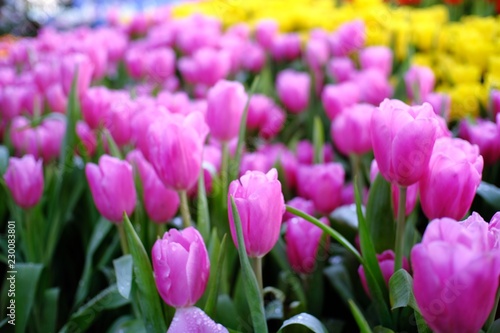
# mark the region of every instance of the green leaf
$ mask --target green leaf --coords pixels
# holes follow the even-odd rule
[[[250,100],[257,88],[259,83],[259,76],[256,76],[253,81],[250,90],[248,94],[248,98],[242,115],[241,120],[238,137],[238,142],[236,152],[229,171],[229,179],[232,180],[237,178],[240,167],[241,160],[243,152],[243,147],[245,142],[246,128],[247,119]]]
[[[488,333],[500,333],[500,318],[493,322],[493,323],[489,328],[487,332]]]
[[[427,325],[424,319],[420,313],[421,312],[419,312],[415,310],[414,313],[418,331],[418,333],[432,333],[432,331]]]
[[[75,307],[79,306],[81,303],[87,296],[92,275],[94,266],[93,261],[93,257],[95,252],[99,246],[103,241],[111,229],[113,224],[107,220],[105,218],[101,217],[95,226],[90,239],[87,249],[85,257],[85,262],[83,272],[78,287],[75,298]]]
[[[43,305],[41,309],[42,314],[41,317],[43,319],[41,323],[41,332],[56,332],[57,317],[58,303],[60,292],[60,288],[52,288],[45,291],[43,299]]]
[[[373,333],[396,333],[392,330],[381,326],[376,326],[375,328],[374,326]]]
[[[113,260],[113,264],[115,271],[118,290],[119,292],[124,298],[129,299],[130,294],[132,286],[132,275],[133,259],[131,255],[127,254],[117,259]]]
[[[13,277],[15,284],[15,296],[16,318],[15,332],[25,333],[27,326],[37,290],[38,282],[44,266],[42,264],[24,263],[18,263],[16,266],[16,273],[7,273],[6,279]]]
[[[390,301],[393,309],[409,306],[418,312],[419,310],[415,300],[413,293],[413,280],[410,274],[404,269],[400,269],[392,275],[389,281]]]
[[[8,166],[9,158],[9,151],[7,147],[3,145],[0,145],[0,176],[1,176],[5,173]]]
[[[106,139],[111,155],[119,159],[123,159],[123,156],[118,146],[113,138],[110,133],[109,130],[105,129],[104,132]]]
[[[355,180],[355,193],[359,227],[360,244],[364,259],[362,263],[365,271],[366,278],[379,319],[383,326],[390,327],[392,326],[392,320],[388,305],[388,293],[376,255],[373,243],[371,237],[361,206],[361,198],[359,182]]]
[[[372,331],[367,321],[361,311],[356,304],[351,298],[350,300],[348,300],[349,307],[354,318],[359,328],[361,333],[372,333]]]
[[[323,150],[324,142],[324,138],[323,125],[319,116],[315,116],[314,119],[313,141],[314,151],[314,162],[318,164],[322,164],[324,159]]]
[[[264,333],[268,331],[267,324],[265,317],[264,307],[262,298],[256,278],[254,274],[247,255],[244,240],[240,217],[233,196],[231,196],[231,205],[238,238],[238,249],[245,292],[250,310],[254,331]]]
[[[162,310],[160,299],[153,276],[152,267],[147,253],[132,225],[126,213],[124,213],[124,228],[130,252],[133,258],[133,265],[134,279],[138,289],[138,300],[141,310],[146,331],[157,333],[164,333],[166,330],[166,325]]]
[[[323,324],[315,317],[306,313],[301,313],[289,319],[284,321],[283,325],[279,329],[278,333],[282,332],[284,328],[293,325],[301,325],[306,327],[313,332],[318,333],[327,333],[327,331]]]
[[[208,242],[210,235],[210,216],[207,199],[204,181],[204,172],[202,167],[199,177],[198,182],[197,205],[197,228],[203,238],[205,242]]]
[[[477,194],[478,195],[492,207],[496,209],[500,209],[500,188],[499,188],[494,185],[481,181],[481,182],[476,192]]]
[[[396,226],[394,218],[392,202],[391,184],[388,182],[379,174],[371,186],[366,211],[366,220],[370,234],[371,235],[376,253],[380,253],[388,249],[394,249],[394,245],[396,232]]]
[[[236,307],[232,299],[227,294],[223,294],[218,296],[217,303],[217,311],[213,318],[217,322],[221,324],[227,328],[236,328],[241,331],[242,325],[246,324],[241,318],[236,309]],[[249,329],[245,331],[251,330],[251,327],[246,327]]]
[[[227,234],[224,234],[222,241],[218,244],[214,246],[215,250],[211,251],[210,259],[211,263],[211,268],[210,277],[207,288],[208,292],[207,300],[204,307],[204,311],[207,315],[211,317],[214,315],[218,297],[220,282],[221,280],[222,270],[226,252],[226,246]],[[218,240],[217,235],[217,230],[213,230],[212,237]]]
[[[140,319],[136,319],[130,316],[123,316],[116,320],[110,328],[108,329],[107,333],[146,333],[146,331],[141,320]]]
[[[342,298],[347,305],[349,299],[354,299],[353,287],[350,278],[349,273],[344,265],[340,263],[327,267],[324,271],[324,273],[332,285]]]
[[[292,207],[287,205],[286,208],[287,211],[295,215],[303,218],[308,221],[317,226],[334,239],[345,248],[350,252],[358,259],[360,263],[363,263],[364,261],[360,254],[354,246],[338,232],[330,227],[324,224],[320,221],[312,216]]]
[[[59,332],[62,333],[82,332],[86,331],[97,318],[104,310],[109,310],[118,308],[129,303],[129,301],[122,297],[118,291],[116,284],[113,284],[99,293],[88,302],[82,306],[73,314],[71,316],[69,320]]]

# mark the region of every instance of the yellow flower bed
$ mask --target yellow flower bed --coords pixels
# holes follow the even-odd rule
[[[436,6],[425,8],[391,7],[380,0],[355,0],[336,7],[333,0],[213,0],[177,5],[173,10],[174,17],[182,17],[197,13],[218,17],[226,27],[239,22],[245,22],[252,26],[264,18],[274,18],[283,32],[294,31],[302,32],[305,37],[309,30],[320,27],[329,30],[333,30],[343,23],[358,18],[364,19],[367,29],[367,45],[391,45],[398,60],[403,60],[410,55],[410,50],[414,50],[412,62],[431,67],[436,74],[437,90],[449,93],[452,98],[451,118],[456,119],[466,116],[477,116],[481,105],[487,108],[490,88],[500,88],[500,18],[463,16],[460,22],[450,22],[447,8],[443,6]]]

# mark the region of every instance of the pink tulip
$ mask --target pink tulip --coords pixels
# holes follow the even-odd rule
[[[124,146],[130,142],[132,136],[130,119],[133,113],[133,103],[126,92],[116,91],[110,97],[110,105],[103,118],[104,126],[109,132],[116,144],[120,147]]]
[[[225,79],[231,70],[230,63],[231,60],[229,51],[223,50],[217,50],[210,48],[201,48],[194,53],[191,57],[185,57],[180,59],[178,64],[180,72],[181,72],[185,80],[190,83],[201,83],[210,86],[214,85],[220,80]]]
[[[422,100],[425,102],[427,102],[432,105],[434,112],[445,119],[449,118],[451,107],[451,99],[450,95],[443,93],[435,93],[431,92]]]
[[[445,217],[459,219],[463,217],[469,209],[480,182],[483,168],[483,157],[479,155],[479,150],[477,146],[460,139],[444,138],[436,140],[429,164],[420,182],[420,192],[422,208],[426,216],[430,219]]]
[[[228,333],[228,330],[220,324],[215,323],[207,314],[200,309],[196,307],[192,306],[193,307],[185,307],[176,309],[175,315],[169,328],[166,333],[184,333],[188,332],[207,333]]]
[[[253,73],[259,73],[265,65],[266,60],[266,56],[265,52],[263,48],[257,44],[251,43],[247,43],[244,48],[243,54],[244,54],[241,60],[243,69],[247,70]]]
[[[132,150],[127,156],[127,161],[136,168],[142,183],[143,197],[145,209],[150,219],[157,224],[166,223],[174,217],[179,207],[180,202],[178,194],[176,191],[166,188],[159,178],[151,165],[144,157],[141,152],[137,150]]]
[[[33,69],[34,80],[40,92],[46,92],[47,89],[58,82],[60,78],[56,63],[42,62],[38,62]]]
[[[372,68],[359,72],[353,79],[354,83],[358,85],[360,92],[361,100],[367,103],[377,106],[385,99],[391,97],[393,93],[393,88],[391,84],[387,78],[378,70]]]
[[[271,50],[271,54],[274,60],[279,61],[292,61],[300,57],[301,53],[301,45],[300,36],[295,33],[288,33],[275,36],[272,43]]]
[[[335,57],[328,62],[327,67],[327,73],[331,76],[335,83],[341,83],[350,80],[354,76],[355,72],[355,66],[353,62],[350,58],[346,57]]]
[[[307,44],[305,51],[305,61],[309,67],[313,70],[318,71],[322,71],[323,67],[327,62],[329,58],[329,50],[328,45],[326,40],[321,39],[311,39]]]
[[[266,145],[260,148],[259,151],[267,156],[271,166],[279,164],[283,171],[284,181],[288,189],[293,189],[296,184],[296,178],[298,163],[294,153],[290,151],[287,147],[282,144],[269,144],[271,145]]]
[[[24,92],[16,86],[7,86],[0,90],[0,114],[2,118],[7,120],[11,120],[17,116],[21,115],[22,109],[22,103],[24,96]]]
[[[97,129],[104,124],[105,119],[108,111],[111,107],[112,93],[108,89],[103,86],[89,88],[82,97],[81,106],[82,116],[86,123],[93,129]]]
[[[296,150],[297,159],[300,164],[304,164],[309,165],[314,163],[314,148],[311,142],[306,140],[302,140],[297,143]],[[333,161],[333,150],[329,144],[325,144],[323,148],[323,156],[324,162],[328,163]]]
[[[178,308],[182,308],[189,307],[195,304],[203,294],[206,288],[210,272],[210,263],[207,250],[202,237],[198,231],[193,227],[189,227],[181,231],[172,229],[164,234],[163,238],[156,241],[152,249],[152,261],[156,285],[161,297],[169,305]]]
[[[208,127],[209,126],[211,135],[215,138],[221,141],[229,141],[237,137],[240,129],[241,119],[248,97],[242,84],[235,81],[224,81],[219,82],[209,90],[207,101],[207,111],[206,118]]]
[[[283,127],[286,120],[286,115],[284,111],[278,106],[274,105],[269,111],[262,125],[259,135],[264,139],[268,140],[273,138],[280,132]]]
[[[84,121],[78,121],[76,125],[76,133],[80,141],[82,146],[81,148],[84,148],[86,156],[91,156],[94,154],[97,147],[97,142],[96,135]]]
[[[419,181],[427,169],[436,137],[436,125],[435,115],[430,105],[425,103],[421,106],[410,107],[399,100],[386,100],[373,113],[371,120],[371,133],[373,149],[381,174],[390,182],[403,186],[409,186]]]
[[[9,164],[4,176],[5,181],[8,188],[9,189],[16,204],[22,208],[27,209],[35,206],[40,200],[42,196],[44,187],[44,179],[41,159],[37,161],[32,155],[26,155],[21,158],[11,157],[9,160]]]
[[[344,184],[345,172],[341,164],[337,163],[324,163],[326,164],[306,165],[299,166],[297,179],[299,194],[305,198],[312,200],[315,206],[316,210],[324,214],[328,214],[341,205],[342,199],[341,193]]]
[[[147,135],[148,139],[147,156],[159,177],[167,187],[177,190],[189,190],[197,181],[201,168],[203,152],[203,145],[208,131],[208,127],[204,121],[202,113],[194,112],[184,117],[177,114],[169,116],[160,122],[157,122],[150,126]]]
[[[247,119],[247,127],[250,129],[257,129],[262,127],[269,113],[271,112],[270,109],[274,107],[274,103],[272,99],[265,95],[261,94],[254,94],[250,99],[249,103]]]
[[[347,156],[350,154],[363,154],[371,151],[371,117],[375,107],[368,104],[357,104],[346,109],[337,116],[333,121],[331,127],[331,135],[334,143],[341,153]],[[352,133],[357,133],[356,137],[352,137]]]
[[[302,211],[308,214],[313,216],[315,211],[314,207],[314,203],[310,200],[305,199],[301,197],[296,197],[286,202],[287,205]],[[283,216],[283,222],[286,222],[295,217],[295,215],[286,211],[284,215]]]
[[[334,56],[346,56],[353,52],[361,49],[365,45],[366,34],[364,22],[361,20],[355,20],[342,24],[330,37],[330,45],[331,51]]]
[[[414,246],[411,252],[415,299],[426,322],[433,331],[439,333],[474,333],[480,330],[492,309],[495,301],[495,295],[499,285],[500,269],[500,252],[498,248],[492,249],[484,244],[485,235],[478,230],[474,231],[451,219],[444,218],[431,221],[424,234],[421,243]]]
[[[265,19],[258,22],[256,28],[256,33],[255,31],[257,41],[264,49],[269,50],[272,46],[274,40],[278,33],[279,29],[278,23],[274,20],[270,19]]]
[[[35,159],[41,158],[40,149],[40,138],[39,133],[35,128],[31,127],[30,121],[26,118],[22,116],[18,116],[13,119],[11,123],[10,130],[10,138],[17,155],[21,155],[28,154],[33,155]]]
[[[266,173],[270,170],[272,166],[268,157],[264,153],[258,152],[251,153],[245,153],[242,158],[240,168],[240,176],[244,175],[248,171],[258,171]]]
[[[389,286],[389,281],[394,272],[395,257],[395,253],[391,250],[387,250],[378,255],[377,253],[377,258],[380,268],[382,272],[382,275],[387,286]],[[358,274],[360,278],[363,287],[366,293],[370,295],[365,273],[364,267],[360,265],[358,269]],[[403,257],[403,262],[402,267],[407,271],[409,271],[409,265],[407,259]]]
[[[378,70],[387,77],[391,74],[392,70],[392,66],[393,58],[392,51],[390,48],[383,46],[371,46],[373,47],[368,47],[362,50],[359,55],[360,59],[361,67],[364,70],[371,68],[377,69]]]
[[[71,87],[76,71],[78,71],[78,78],[76,82],[76,86],[77,96],[83,96],[90,85],[94,68],[94,66],[90,60],[86,55],[78,53],[79,54],[74,54],[63,57],[62,61],[61,70],[61,75],[64,92],[68,97],[71,90]]]
[[[170,77],[175,74],[175,53],[172,49],[165,47],[164,47],[151,50],[144,54],[144,65],[145,75],[153,82],[157,84],[163,82]]]
[[[177,93],[173,93],[166,91],[162,91],[157,96],[156,103],[158,106],[162,106],[172,113],[176,113],[185,114],[189,113],[190,106],[190,102],[189,97],[187,93],[183,91],[175,92]]]
[[[121,223],[123,218],[123,212],[130,216],[133,212],[136,204],[136,194],[132,169],[129,163],[107,155],[100,156],[98,165],[91,163],[86,164],[85,172],[94,201],[99,212],[108,220],[115,223]]]
[[[298,217],[294,217],[288,221],[285,235],[286,245],[286,253],[291,266],[296,273],[309,274],[314,271],[321,239],[323,232],[320,228],[305,220]],[[327,218],[324,217],[319,220],[324,224],[329,225],[330,224]]]
[[[360,91],[357,85],[351,82],[348,82],[335,85],[327,85],[323,90],[321,97],[323,106],[328,117],[332,120],[338,115],[345,109],[355,104],[360,101]]]
[[[228,194],[228,209],[231,234],[236,247],[238,243],[231,202],[231,197],[233,197],[240,217],[246,250],[249,257],[261,257],[268,253],[275,245],[279,237],[282,218],[285,208],[284,199],[281,188],[276,169],[271,169],[267,174],[257,171],[249,171],[238,180],[232,181],[230,184]]]
[[[276,89],[279,99],[283,104],[291,113],[296,114],[303,112],[307,107],[309,102],[309,98],[311,81],[310,76],[306,73],[296,71],[292,69],[286,69],[279,73],[276,80]]]
[[[422,66],[412,65],[404,77],[407,93],[409,99],[414,100],[419,103],[427,98],[427,95],[433,91],[435,83],[435,77],[433,72],[429,67]]]
[[[58,113],[66,113],[67,106],[68,100],[67,96],[64,93],[63,89],[61,85],[57,83],[49,87],[48,87],[45,93],[45,98],[51,111]]]
[[[490,103],[491,113],[494,117],[500,114],[500,90],[494,89],[491,92],[490,99]]]
[[[66,130],[66,121],[61,119],[55,118],[46,118],[42,123],[36,130],[38,134],[40,145],[40,149],[41,155],[45,163],[46,162],[55,159],[60,155],[62,145]]]
[[[500,132],[497,127],[496,124],[488,120],[477,119],[475,124],[472,123],[465,119],[460,122],[459,133],[460,137],[479,147],[480,154],[483,156],[485,164],[490,165],[495,164],[500,158]]]

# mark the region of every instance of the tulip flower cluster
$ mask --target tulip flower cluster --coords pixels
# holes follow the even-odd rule
[[[324,330],[371,332],[370,325],[380,330],[417,332],[412,315],[418,319],[418,331],[428,329],[441,333],[485,331],[496,325],[500,275],[500,177],[500,92],[492,90],[489,104],[482,90],[494,80],[496,49],[488,49],[495,34],[477,40],[477,49],[464,42],[498,23],[471,17],[463,25],[476,27],[470,36],[449,22],[444,7],[421,9],[391,9],[380,1],[357,1],[333,9],[331,1],[320,1],[313,7],[296,0],[287,5],[296,14],[272,19],[283,5],[260,6],[260,2],[250,0],[232,8],[218,7],[209,2],[180,5],[148,15],[138,13],[125,22],[112,15],[107,26],[60,31],[45,26],[36,38],[14,40],[0,56],[0,180],[0,218],[17,223],[15,254],[12,258],[10,237],[0,237],[1,258],[11,269],[34,279],[19,281],[26,297],[15,301],[26,310],[19,320],[20,331],[41,331],[228,332],[276,331],[293,323]],[[440,29],[444,35],[454,32],[465,47],[458,71],[451,75],[441,67],[423,60],[434,47],[440,49],[439,62],[459,55],[455,46],[434,36]],[[457,104],[458,92],[465,87],[476,96],[467,111]],[[187,15],[193,9],[223,11],[224,20],[201,14]],[[416,46],[415,58],[401,61],[408,56],[410,42]],[[473,79],[468,77],[471,64],[481,69]],[[427,24],[409,26],[425,14]],[[12,233],[7,225],[0,223],[2,232]],[[331,313],[333,303],[343,308]],[[482,102],[483,115],[475,111]]]

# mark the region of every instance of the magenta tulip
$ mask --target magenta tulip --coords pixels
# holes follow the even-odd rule
[[[483,156],[485,164],[491,165],[496,163],[500,158],[500,131],[498,131],[497,125],[489,120],[477,119],[474,124],[465,119],[460,122],[459,133],[460,137],[479,147],[480,154]]]
[[[250,99],[249,103],[247,121],[247,127],[250,129],[257,129],[262,127],[269,113],[271,112],[270,109],[274,107],[274,103],[272,99],[265,95],[261,94],[254,94]]]
[[[431,92],[422,100],[432,105],[434,112],[445,119],[449,118],[451,107],[451,99],[450,95],[443,93],[433,93]]]
[[[301,53],[301,43],[300,36],[296,33],[288,33],[275,36],[272,43],[271,50],[271,54],[274,60],[279,61],[292,61],[300,57]]]
[[[355,104],[360,101],[360,91],[357,85],[353,83],[349,82],[333,85],[326,85],[322,92],[321,98],[322,100],[323,106],[328,117],[332,120],[346,108]]]
[[[373,149],[381,174],[390,182],[402,186],[409,186],[419,181],[427,169],[436,137],[436,129],[437,125],[432,107],[426,103],[421,106],[410,107],[399,100],[386,100],[373,113],[371,120],[371,134]]]
[[[78,148],[83,148],[87,156],[92,156],[97,148],[97,142],[96,135],[84,121],[78,121],[76,125],[76,133],[81,144]],[[79,152],[82,153],[82,151]]]
[[[282,129],[286,120],[286,115],[284,111],[278,106],[274,105],[269,111],[269,112],[266,116],[258,135],[267,140],[274,138]]]
[[[493,89],[491,92],[490,98],[490,102],[491,114],[494,116],[498,116],[496,115],[500,114],[500,90],[496,89]]]
[[[268,253],[275,245],[279,237],[282,218],[285,209],[284,198],[282,193],[281,184],[278,179],[278,174],[276,169],[271,169],[267,174],[257,171],[249,171],[238,180],[232,181],[230,184],[228,194],[228,209],[231,234],[236,247],[238,243],[231,202],[231,197],[233,197],[240,217],[246,250],[249,257],[261,257]]]
[[[425,232],[421,243],[414,246],[411,252],[415,298],[424,319],[433,331],[439,333],[476,333],[481,329],[493,307],[500,277],[500,252],[498,248],[492,248],[484,244],[485,234],[479,230],[473,232],[463,224],[451,219],[445,218],[431,221]]]
[[[362,20],[352,20],[354,21],[347,22],[341,25],[330,37],[330,45],[331,51],[334,56],[346,56],[353,52],[360,50],[364,46],[366,37],[365,25]]]
[[[99,212],[108,220],[115,223],[121,223],[123,218],[123,212],[130,216],[133,212],[136,204],[136,194],[133,174],[131,165],[129,163],[107,155],[100,156],[98,165],[91,163],[86,164],[85,172],[94,201]]]
[[[158,84],[161,83],[174,74],[175,74],[175,53],[172,49],[165,47],[154,49],[144,53],[144,67],[145,75],[149,78],[151,82]]]
[[[323,232],[320,228],[305,220],[298,217],[294,217],[288,221],[285,234],[286,246],[286,253],[291,266],[296,273],[309,274],[314,271],[321,239]],[[328,225],[330,224],[327,218],[323,216],[320,220],[323,224]]]
[[[366,48],[361,51],[359,56],[362,70],[365,70],[371,68],[377,69],[378,70],[387,77],[391,74],[392,70],[393,56],[392,51],[390,48],[383,46],[372,46]]]
[[[168,305],[178,308],[183,308],[193,306],[200,298],[204,292],[209,278],[210,270],[210,263],[207,250],[202,237],[198,231],[192,227],[188,227],[181,231],[173,229],[163,235],[163,238],[157,240],[152,249],[152,261],[156,285],[160,295]]]
[[[188,332],[207,333],[226,333],[229,331],[220,324],[215,323],[205,312],[200,309],[196,307],[192,306],[193,307],[180,308],[176,309],[175,315],[169,328],[166,333],[184,333]]]
[[[45,93],[45,98],[49,107],[51,111],[59,113],[65,113],[67,108],[68,98],[64,93],[63,89],[61,85],[57,83],[49,87],[48,87]]]
[[[410,99],[420,103],[427,98],[427,95],[433,91],[435,82],[435,77],[433,72],[429,67],[422,66],[412,65],[404,77],[406,88],[407,94]]]
[[[269,19],[265,19],[258,22],[256,28],[255,36],[257,41],[264,49],[269,50],[272,46],[274,38],[277,36],[279,29],[278,23],[274,20]]]
[[[94,66],[87,55],[79,53],[63,57],[62,60],[61,71],[61,75],[64,92],[68,97],[71,90],[71,86],[76,72],[78,72],[78,77],[76,82],[76,86],[77,96],[83,96],[90,85],[94,68]]]
[[[201,168],[203,153],[203,147],[206,136],[208,132],[208,128],[201,113],[197,112],[193,112],[185,117],[177,114],[171,115],[160,122],[155,123],[149,127],[148,135],[147,157],[161,180],[168,187],[177,190],[189,190],[197,181]]]
[[[240,166],[240,176],[245,174],[248,171],[260,171],[266,173],[271,169],[272,165],[272,161],[270,161],[269,157],[265,154],[261,152],[255,152],[251,153],[245,153],[242,158]]]
[[[344,184],[345,172],[341,164],[337,163],[324,163],[326,164],[306,165],[299,166],[297,179],[299,194],[307,199],[312,200],[317,211],[326,214],[332,212],[335,208],[339,207],[342,201],[342,189]]]
[[[421,206],[426,216],[430,219],[446,217],[457,219],[461,219],[470,208],[480,182],[483,168],[483,157],[479,155],[479,150],[477,146],[460,139],[448,138],[441,138],[436,141],[428,167],[424,173],[419,185],[421,200]]]
[[[383,75],[379,70],[373,68],[369,68],[369,69],[358,72],[352,79],[355,84],[357,84],[360,91],[360,97],[361,101],[377,106],[384,101],[384,99],[392,97],[393,92],[393,88],[388,78]]]
[[[364,154],[372,150],[371,133],[371,117],[375,107],[368,104],[356,104],[342,111],[333,121],[331,127],[331,134],[334,144],[343,154],[347,156],[350,154]],[[351,133],[356,133],[355,138]]]
[[[314,215],[315,210],[314,205],[314,203],[310,200],[305,199],[301,197],[296,197],[286,202],[287,205],[304,212],[310,215]],[[283,222],[286,222],[295,217],[295,215],[286,211],[284,215],[283,216]]]
[[[206,113],[207,124],[210,129],[211,136],[221,141],[229,141],[237,137],[240,129],[241,119],[248,97],[242,84],[235,81],[227,81],[223,80],[218,82],[215,86],[210,89],[208,93],[207,104],[207,115]]]
[[[335,83],[341,83],[349,80],[353,77],[355,72],[356,72],[354,63],[350,58],[346,57],[337,57],[330,60],[327,65],[327,73],[331,76]]]
[[[293,114],[297,114],[303,111],[307,108],[309,101],[310,87],[311,81],[310,76],[306,73],[296,71],[292,69],[286,69],[279,73],[276,80],[276,90],[280,100],[286,108]]]
[[[180,202],[178,193],[176,191],[166,188],[159,178],[151,165],[144,157],[140,151],[134,150],[127,155],[127,159],[137,170],[141,180],[143,192],[143,197],[145,209],[149,217],[153,222],[160,223],[166,223],[174,217],[179,207]]]
[[[25,209],[35,206],[40,200],[43,193],[44,185],[43,169],[41,160],[37,160],[31,155],[26,155],[21,158],[11,157],[9,160],[9,164],[4,176],[5,181],[8,188],[9,189],[16,204]]]

